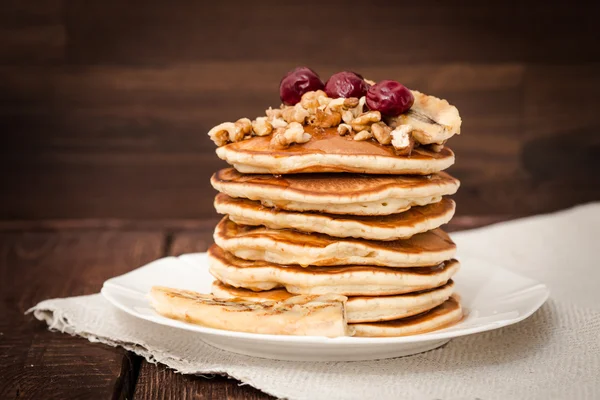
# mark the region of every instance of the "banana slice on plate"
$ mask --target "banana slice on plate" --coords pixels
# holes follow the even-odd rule
[[[338,295],[306,295],[294,296],[281,302],[271,301],[259,303],[238,298],[228,299],[221,299],[212,295],[158,286],[153,286],[150,292],[150,302],[155,311],[165,317],[212,328],[252,333],[285,335],[324,336],[328,337],[349,336],[353,333],[347,323],[345,306],[347,297]]]

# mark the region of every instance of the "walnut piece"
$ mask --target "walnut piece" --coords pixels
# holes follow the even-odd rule
[[[294,106],[290,106],[285,108],[282,113],[282,116],[285,121],[289,123],[293,122],[297,122],[303,124],[307,118],[310,114],[306,109],[305,110],[299,102]]]
[[[378,142],[383,145],[388,145],[391,143],[392,139],[391,133],[392,129],[383,122],[378,122],[371,125],[371,131],[373,135]]]
[[[410,125],[401,125],[393,129],[391,133],[392,139],[391,143],[395,150],[397,155],[410,156],[415,144],[414,138],[412,136],[413,127]]]
[[[265,111],[265,112],[269,121],[271,121],[275,118],[281,118],[282,116],[282,110],[280,109],[274,109],[271,107]]]
[[[381,113],[378,111],[370,111],[363,113],[357,117],[352,121],[352,124],[363,125],[365,125],[381,121]]]
[[[366,130],[362,130],[355,135],[354,138],[355,141],[363,141],[372,138],[372,134],[370,131]]]
[[[342,110],[350,110],[358,106],[359,102],[359,98],[337,98],[333,99],[327,104],[326,109],[331,111],[342,112]]]
[[[338,127],[338,129],[337,130],[340,135],[343,136],[351,132],[352,131],[352,127],[350,125],[343,123],[341,123]]]
[[[357,117],[352,120],[350,124],[355,132],[359,132],[363,130],[370,130],[370,125],[381,120],[381,115],[379,111],[368,111],[370,112],[363,113]]]
[[[251,134],[252,130],[252,126],[251,121],[247,118],[242,118],[235,122],[236,123],[227,122],[220,124],[211,129],[208,133],[209,136],[218,147],[222,146],[228,143],[233,143],[238,142],[244,139],[246,135]]]
[[[271,140],[270,145],[275,148],[285,148],[289,147],[292,143],[306,143],[311,139],[311,135],[305,132],[303,127],[300,123],[296,122],[292,122],[285,128],[279,128],[274,131],[273,136]]]
[[[252,128],[256,136],[266,136],[272,133],[273,127],[271,123],[267,120],[267,117],[257,117],[252,123]]]
[[[343,103],[343,108],[347,110],[350,109],[358,107],[360,100],[359,98],[351,97],[350,98],[346,98]]]
[[[289,124],[282,118],[277,117],[275,118],[274,118],[270,121],[273,128],[284,128]]]
[[[354,115],[352,111],[350,110],[346,110],[342,112],[342,119],[346,124],[350,124],[354,118]]]
[[[308,119],[308,124],[317,127],[323,128],[327,128],[336,126],[340,124],[342,119],[340,113],[335,111],[331,112],[324,111],[319,109],[317,109],[315,114],[310,116]]]
[[[313,91],[307,92],[303,94],[300,101],[301,107],[310,112],[315,113],[317,108],[328,102],[328,98],[326,93],[322,90]]]
[[[241,136],[243,136],[239,139],[242,140],[246,135],[251,134],[252,130],[252,125],[250,119],[246,118],[240,118],[242,119],[238,119],[235,123],[236,128],[239,129]]]

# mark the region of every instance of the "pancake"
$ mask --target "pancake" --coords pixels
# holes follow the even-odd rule
[[[362,337],[394,337],[420,334],[444,328],[456,323],[460,321],[463,316],[462,307],[456,298],[453,296],[440,305],[431,310],[424,313],[406,318],[382,322],[370,322],[354,324],[349,325],[355,329],[355,336]]]
[[[276,230],[261,226],[253,226],[239,225],[224,217],[214,231],[214,241],[218,246],[240,258],[248,260],[259,260],[282,264],[297,264],[303,266],[333,266],[353,264],[392,267],[412,267],[437,265],[455,255],[456,247],[448,235],[439,228],[415,235],[408,239],[389,241],[369,241],[360,239],[338,238],[316,233],[308,234],[292,230]]]
[[[239,224],[256,226],[261,225],[274,229],[294,229],[305,232],[313,232],[325,234],[336,237],[347,237],[362,238],[372,240],[393,240],[407,238],[419,233],[434,229],[450,221],[455,212],[455,204],[453,200],[445,198],[439,202],[419,207],[414,207],[405,212],[383,216],[339,216],[306,212],[302,213],[263,207],[260,202],[239,198],[232,198],[220,192],[215,199],[214,205],[218,213],[228,215],[229,219]]]
[[[442,196],[454,194],[460,185],[458,180],[443,172],[427,176],[407,176],[351,174],[303,174],[279,176],[267,175],[244,175],[232,168],[228,168],[219,171],[212,176],[211,183],[216,190],[235,198],[245,198],[261,202],[264,206],[293,211],[315,211],[334,214],[373,215],[387,215],[403,211],[412,206],[420,206],[439,202]]]
[[[312,135],[312,139],[305,143],[292,145],[285,149],[273,149],[270,145],[271,136],[256,137],[219,147],[216,151],[219,157],[243,173],[261,173],[280,174],[326,172],[346,172],[376,174],[409,174],[426,175],[444,170],[454,163],[454,153],[448,148],[444,148],[439,153],[422,148],[415,148],[409,156],[397,156],[392,146],[384,146],[375,140],[355,141],[350,135],[340,136],[336,128],[316,128],[305,125],[304,130]]]
[[[156,312],[168,318],[175,319],[212,328],[253,333],[270,334],[324,336],[333,337],[350,335],[354,332],[348,327],[345,312],[345,297],[334,295],[312,296],[296,296],[281,302],[266,302],[260,303],[238,299],[218,299],[211,295],[203,294],[191,291],[154,286],[151,290],[149,295],[151,304]]]
[[[346,303],[347,320],[350,323],[385,321],[408,317],[425,312],[443,303],[452,295],[454,288],[454,283],[450,280],[447,284],[431,290],[399,295],[382,296],[374,297],[370,296],[349,297]],[[259,302],[284,301],[295,295],[283,289],[275,289],[257,292],[247,289],[231,287],[217,280],[213,283],[212,294],[218,298],[229,299],[236,298]]]
[[[450,260],[434,267],[427,267],[404,269],[370,266],[348,265],[336,267],[313,267],[285,266],[263,261],[250,261],[237,258],[214,244],[208,251],[209,272],[218,280],[228,285],[258,291],[282,288],[293,294],[309,294],[313,295],[331,293],[349,296],[379,296],[401,294],[436,288],[447,283],[460,268],[459,261]]]

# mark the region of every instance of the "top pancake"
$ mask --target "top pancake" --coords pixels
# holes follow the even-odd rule
[[[442,196],[454,194],[459,186],[459,181],[444,172],[426,176],[375,175],[353,174],[300,174],[280,176],[266,175],[248,175],[240,173],[231,167],[219,171],[212,176],[211,183],[216,190],[235,198],[244,198],[260,201],[264,206],[296,211],[316,211],[335,214],[370,215],[387,215],[404,211],[411,207],[429,204],[440,201]]]
[[[219,147],[216,151],[218,156],[243,173],[263,173],[280,174],[301,173],[346,172],[373,174],[405,174],[426,175],[444,170],[454,163],[454,153],[446,146],[439,153],[423,148],[415,148],[410,156],[397,156],[392,146],[384,146],[375,140],[356,141],[350,136],[340,136],[335,128],[317,128],[306,126],[304,130],[312,135],[312,139],[305,143],[292,145],[285,149],[273,149],[270,145],[270,136],[256,137]]]

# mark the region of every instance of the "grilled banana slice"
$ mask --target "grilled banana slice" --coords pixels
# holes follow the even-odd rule
[[[295,296],[280,302],[270,301],[259,303],[238,298],[228,299],[221,299],[207,294],[156,286],[150,290],[150,301],[153,308],[160,314],[166,317],[218,329],[265,334],[320,336],[334,337],[351,335],[347,322],[345,305],[347,297],[338,295],[329,295],[315,296],[309,295]]]
[[[419,143],[424,145],[431,144],[442,144],[448,139],[456,134],[460,134],[460,129],[462,121],[457,108],[451,105],[445,100],[430,96],[417,91],[412,91],[414,98],[414,103],[409,111],[396,117],[390,118],[388,124],[393,128],[403,125],[410,125],[413,138]]]

